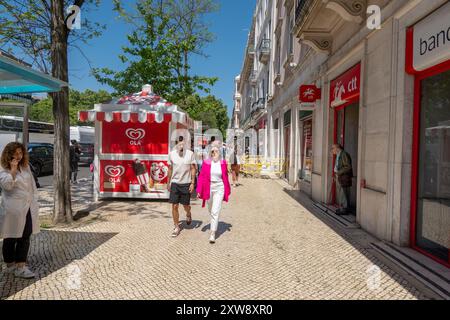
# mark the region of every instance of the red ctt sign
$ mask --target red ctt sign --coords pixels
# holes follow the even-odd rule
[[[315,85],[301,85],[299,91],[299,101],[302,103],[313,103],[316,101],[321,99],[321,89],[316,87]]]
[[[359,63],[340,76],[332,81],[330,87],[330,106],[334,108],[335,107],[339,107],[351,104],[356,102],[359,100],[360,92],[361,68],[361,64]]]

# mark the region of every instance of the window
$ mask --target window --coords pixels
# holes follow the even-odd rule
[[[418,179],[416,225],[416,242],[419,247],[431,254],[445,261],[449,261],[449,241],[450,220],[448,216],[450,212],[450,86],[450,70],[425,79],[421,81],[421,89],[419,139],[419,156]]]
[[[289,19],[289,37],[288,48],[289,46],[288,53],[289,55],[293,54],[293,43],[294,39],[293,38],[294,19],[292,15],[291,15]]]
[[[277,48],[276,52],[277,56],[276,65],[276,73],[277,75],[280,74],[281,66],[281,47],[279,39],[277,42]]]

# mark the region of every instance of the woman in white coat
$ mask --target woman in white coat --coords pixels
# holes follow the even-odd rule
[[[7,145],[3,151],[1,157],[0,184],[2,191],[0,209],[0,238],[3,238],[2,254],[7,267],[6,271],[10,273],[14,272],[14,276],[22,278],[33,278],[35,275],[26,265],[27,258],[30,245],[30,236],[39,232],[38,212],[39,210],[37,191],[33,176],[28,163],[28,154],[23,144],[14,142]]]

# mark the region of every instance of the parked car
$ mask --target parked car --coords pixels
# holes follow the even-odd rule
[[[93,162],[94,158],[94,144],[84,143],[80,143],[81,149],[80,159],[80,163],[89,165]]]
[[[28,151],[31,165],[34,169],[34,173],[38,176],[42,175],[44,173],[53,173],[53,161],[54,149],[52,144],[46,143],[28,143]]]

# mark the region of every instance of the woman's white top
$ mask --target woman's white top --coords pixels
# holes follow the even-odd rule
[[[211,163],[211,182],[222,182],[222,173],[221,162],[220,160],[216,162],[217,161],[212,160]]]
[[[1,190],[0,217],[0,238],[21,238],[26,222],[26,218],[29,208],[31,212],[33,229],[33,234],[38,233],[39,229],[38,214],[39,214],[38,193],[32,173],[29,167],[18,170],[14,180],[9,170],[0,169],[0,184]]]

